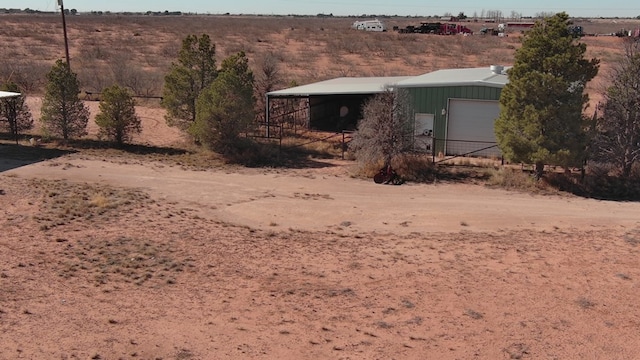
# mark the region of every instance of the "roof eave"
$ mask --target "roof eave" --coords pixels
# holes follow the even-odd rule
[[[12,92],[0,91],[0,99],[5,98],[13,98],[21,96],[23,94]]]
[[[398,88],[426,88],[445,87],[468,86],[480,86],[500,88],[504,88],[505,83],[501,83],[482,81],[468,81],[466,82],[450,82],[432,83],[428,83],[398,84]]]
[[[315,93],[291,93],[279,94],[276,92],[270,92],[265,95],[271,98],[275,98],[280,97],[280,98],[289,97],[304,97],[319,96],[342,95],[364,95],[380,93],[384,92],[385,90],[379,91],[371,91],[337,92]]]

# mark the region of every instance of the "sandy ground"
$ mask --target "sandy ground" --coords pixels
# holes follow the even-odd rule
[[[441,183],[386,186],[349,176],[350,162],[318,160],[315,167],[304,169],[223,169],[193,172],[164,164],[74,154],[29,165],[4,158],[0,155],[0,359],[512,359],[635,359],[640,354],[638,297],[640,293],[640,204],[583,199],[571,196],[537,196],[470,185]],[[166,127],[159,107],[137,107],[144,131],[133,141],[152,146],[170,146],[182,140],[179,131]],[[40,99],[33,97],[27,99],[35,119],[39,118]],[[98,111],[98,102],[86,102],[93,117]],[[98,131],[92,119],[88,129],[91,137]]]
[[[469,185],[441,184],[380,185],[348,176],[349,162],[327,161],[312,169],[281,170],[237,169],[190,171],[157,163],[126,162],[77,154],[12,169],[0,173],[0,228],[0,359],[471,359],[632,359],[640,352],[637,330],[640,325],[639,294],[640,204],[601,201],[565,196],[535,196]],[[159,143],[172,138],[158,128]]]
[[[75,154],[29,165],[4,158],[0,153],[0,360],[25,359],[464,359],[635,359],[640,354],[638,297],[640,293],[640,204],[603,201],[566,196],[535,196],[469,185],[439,183],[385,186],[349,177],[349,162],[321,161],[309,169],[229,169],[189,171],[163,164]],[[159,107],[137,107],[144,131],[134,142],[154,146],[171,146],[181,140],[179,131],[166,127]],[[589,51],[600,58],[619,51],[608,38],[589,38]],[[34,117],[39,119],[40,99],[27,98]],[[330,65],[327,55],[314,68],[323,70]],[[93,117],[98,111],[98,102],[87,102]],[[391,69],[408,70],[404,64],[384,64]],[[590,91],[594,106],[598,99],[595,83]],[[90,137],[96,134],[95,122],[89,121]],[[365,73],[366,64],[352,64]]]

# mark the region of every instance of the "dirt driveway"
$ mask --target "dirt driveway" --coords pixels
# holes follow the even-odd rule
[[[631,228],[640,226],[640,205],[636,203],[614,202],[572,197],[533,195],[486,188],[481,186],[453,184],[406,184],[399,186],[379,185],[367,180],[351,178],[347,174],[348,162],[327,161],[325,167],[297,170],[245,170],[190,171],[158,164],[117,163],[96,159],[77,159],[71,156],[18,168],[7,173],[26,177],[41,177],[111,184],[117,186],[141,188],[157,198],[180,202],[201,210],[204,215],[235,224],[258,228],[295,229],[310,231],[340,230],[346,233],[413,233],[474,231],[491,232],[528,229],[540,230],[573,229]]]
[[[640,316],[637,300],[640,293],[640,204],[554,196],[534,196],[469,185],[434,184],[387,186],[347,176],[346,163],[331,162],[313,169],[188,171],[160,164],[70,155],[5,171],[0,176],[0,353],[0,359],[448,359],[630,359],[638,356]],[[110,197],[128,200],[111,207]]]

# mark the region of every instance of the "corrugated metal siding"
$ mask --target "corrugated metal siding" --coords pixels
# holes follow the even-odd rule
[[[407,88],[413,101],[414,108],[414,112],[421,113],[434,114],[434,136],[440,139],[444,139],[446,135],[446,115],[442,116],[442,109],[448,109],[448,99],[499,100],[501,88],[478,86],[463,86],[459,87],[443,87]],[[435,148],[434,151],[438,152],[443,150]]]

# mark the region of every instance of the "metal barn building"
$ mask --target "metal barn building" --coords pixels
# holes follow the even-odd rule
[[[415,116],[415,133],[416,138],[431,132],[436,139],[443,139],[434,144],[434,152],[454,155],[472,152],[476,155],[487,156],[500,156],[500,151],[495,147],[491,147],[496,141],[494,133],[494,121],[499,115],[499,100],[502,89],[508,81],[504,67],[495,65],[490,67],[440,70],[401,81],[395,86],[408,90],[413,101]]]
[[[412,100],[415,114],[414,135],[417,150],[454,155],[471,153],[478,156],[499,156],[500,152],[495,145],[494,121],[499,115],[499,100],[502,89],[508,81],[504,66],[493,65],[481,68],[450,69],[437,71],[418,76],[388,77],[339,78],[277,91],[270,92],[265,96],[270,111],[266,115],[267,123],[278,120],[270,120],[273,99],[305,99],[308,110],[306,114],[306,124],[309,128],[330,131],[339,131],[355,128],[361,116],[361,109],[365,100],[390,88],[407,89]]]

